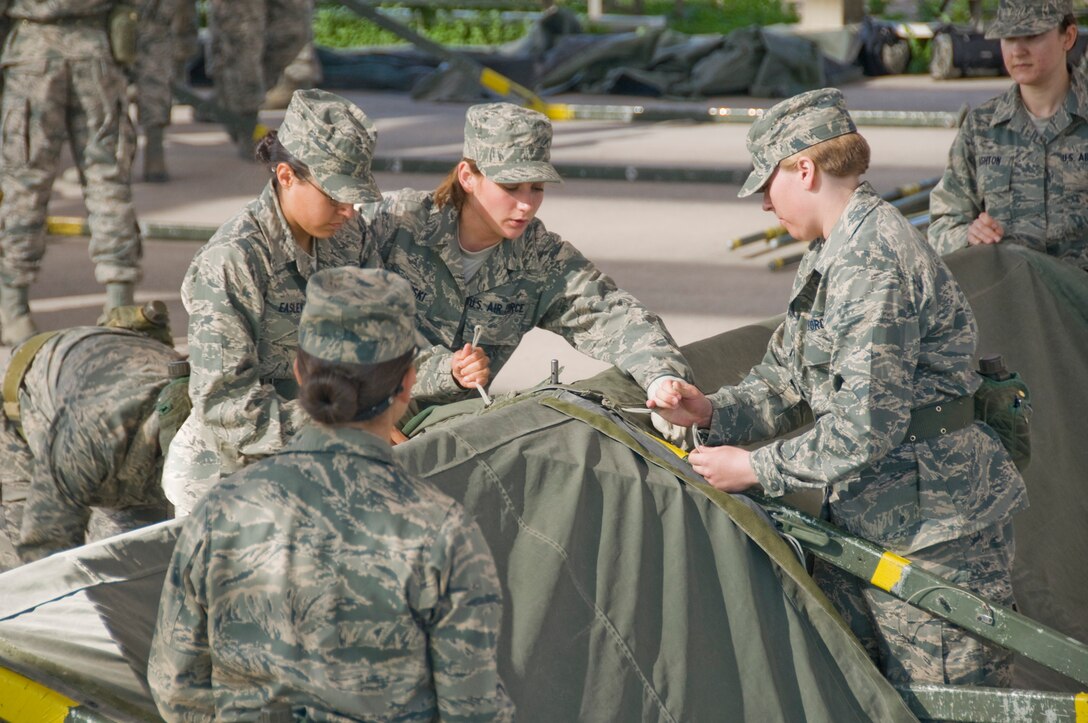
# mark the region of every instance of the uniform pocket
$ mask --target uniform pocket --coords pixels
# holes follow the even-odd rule
[[[485,291],[470,297],[466,301],[467,311],[464,331],[465,341],[470,341],[476,324],[482,326],[481,346],[516,346],[523,335],[534,326],[536,302],[536,297],[530,296],[525,290],[517,290],[509,294],[498,291]]]
[[[826,411],[830,404],[830,399],[836,391],[835,378],[831,372],[832,342],[829,334],[823,328],[818,330],[806,332],[802,339],[803,347],[800,354],[801,372],[803,384],[810,405],[814,411]]]
[[[985,211],[997,219],[1007,221],[1012,219],[1007,213],[1013,204],[1012,173],[1012,164],[990,165],[982,166],[978,171],[978,181]]]
[[[16,96],[3,104],[3,160],[6,166],[24,166],[28,164],[30,156],[30,100],[24,97]]]
[[[879,460],[857,477],[834,486],[832,496],[832,506],[834,517],[849,530],[869,540],[894,547],[913,539],[925,517],[923,493],[919,486],[918,463],[912,451],[901,447]]]

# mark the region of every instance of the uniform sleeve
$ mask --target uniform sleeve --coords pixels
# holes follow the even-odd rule
[[[261,383],[256,341],[264,304],[264,280],[238,247],[220,246],[207,250],[194,261],[184,281],[182,291],[189,317],[188,336],[191,369],[190,388],[193,410],[224,447],[238,450],[240,455],[251,458],[264,457],[278,451],[304,422],[305,415],[297,401],[288,401],[279,396],[271,385]]]
[[[540,243],[545,255],[544,264],[545,281],[541,296],[541,315],[538,326],[560,335],[578,350],[594,358],[614,365],[631,375],[645,389],[657,378],[671,375],[690,381],[694,378],[692,370],[659,317],[645,308],[635,297],[617,287],[612,279],[601,272],[569,243],[561,240],[557,235],[546,232]]]
[[[948,165],[941,180],[933,190],[930,197],[930,214],[931,220],[927,233],[928,242],[939,253],[944,255],[968,246],[967,233],[969,225],[984,211],[983,202],[978,189],[974,143],[975,123],[970,115],[959,131],[950,150]]]
[[[382,258],[371,234],[370,230],[364,222],[360,219],[361,224],[363,231],[363,239],[360,259],[359,264],[361,268],[372,269],[379,269],[384,268]]]
[[[429,576],[438,583],[438,597],[434,608],[422,615],[428,634],[430,654],[440,720],[454,722],[513,720],[513,708],[498,673],[497,650],[502,611],[502,594],[493,559],[478,526],[465,515],[463,508],[454,504],[443,522],[431,550]]]
[[[767,493],[775,496],[799,489],[828,486],[874,463],[901,442],[909,425],[913,395],[913,380],[920,344],[918,312],[903,292],[908,281],[896,272],[852,265],[840,268],[829,281],[825,322],[833,343],[828,364],[834,390],[829,399],[828,409],[807,432],[790,439],[776,441],[753,452],[750,460],[760,483]]]
[[[453,401],[464,396],[466,390],[459,386],[452,374],[451,367],[452,351],[443,346],[439,345],[423,349],[417,357],[416,362],[417,379],[413,389],[413,396],[425,398],[431,403],[441,403],[445,401]]]
[[[811,415],[790,369],[784,363],[784,352],[782,346],[785,325],[781,324],[771,337],[763,359],[754,367],[740,384],[723,388],[709,396],[713,409],[707,443],[711,445],[754,443],[787,433],[811,419]]]
[[[379,201],[357,204],[356,209],[368,233],[370,244],[382,261],[386,260],[395,243],[398,232],[405,231],[414,235],[419,233],[420,216],[419,201],[425,195],[411,189],[405,189],[384,193]]]
[[[207,600],[205,587],[207,554],[207,515],[205,507],[201,506],[187,518],[177,542],[164,582],[148,665],[148,683],[160,714],[170,723],[177,721],[207,721],[216,717],[212,683],[212,665],[208,633]]]

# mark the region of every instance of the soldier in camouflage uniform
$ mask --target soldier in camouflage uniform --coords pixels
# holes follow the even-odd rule
[[[108,523],[96,531],[100,537],[134,529],[168,518],[167,504],[160,487],[162,460],[156,399],[169,380],[167,366],[182,357],[168,345],[141,333],[106,327],[76,327],[55,334],[33,355],[18,393],[19,425],[0,412],[0,449],[4,456],[0,493],[0,531],[21,559],[0,559],[0,570],[84,544],[93,507]]]
[[[293,61],[312,35],[312,0],[209,0],[209,27],[211,31],[210,71],[215,83],[217,101],[223,109],[238,118],[235,142],[243,158],[252,158],[253,136],[257,124],[258,113],[268,90],[276,83],[284,69]]]
[[[36,333],[27,302],[28,288],[36,277],[44,254],[47,206],[64,141],[69,140],[82,185],[91,234],[90,251],[97,281],[107,286],[107,309],[132,303],[134,285],[140,278],[141,241],[131,200],[130,169],[135,147],[135,134],[127,113],[126,76],[112,56],[106,21],[117,0],[0,0],[0,9],[13,23],[3,50],[4,91],[2,105],[2,172],[3,212],[0,236],[0,339],[6,344],[17,344]]]
[[[764,191],[764,204],[796,239],[812,243],[796,276],[786,318],[771,338],[764,360],[737,386],[724,387],[708,397],[690,384],[666,383],[648,403],[673,423],[709,428],[708,445],[690,453],[692,467],[717,488],[734,493],[754,486],[772,497],[803,490],[822,490],[832,522],[950,578],[998,604],[1011,604],[1011,516],[1027,506],[1024,483],[994,431],[973,419],[973,395],[981,380],[972,368],[978,331],[969,304],[947,267],[901,214],[858,178],[869,166],[869,147],[857,132],[838,90],[825,89],[799,95],[774,106],[752,128],[747,137],[755,168],[739,195]],[[896,599],[882,590],[821,571],[818,577],[892,682],[1006,685],[1010,682],[1010,655]],[[810,409],[816,420],[810,431],[749,451],[733,446],[771,439],[802,426]]]
[[[417,324],[431,345],[418,360],[419,375],[413,394],[421,403],[434,404],[465,398],[499,372],[530,328],[539,327],[558,333],[580,351],[629,372],[644,388],[664,378],[692,379],[692,372],[659,318],[626,293],[567,242],[545,228],[535,215],[543,199],[544,183],[562,181],[550,162],[551,124],[543,114],[507,103],[473,105],[467,112],[463,159],[434,194],[407,189],[385,195],[382,202],[362,209],[386,267],[409,279],[417,301]],[[477,324],[483,328],[478,349],[472,350],[469,344]]]
[[[196,0],[177,0],[176,12],[171,23],[173,40],[174,66],[172,76],[188,84],[190,66],[202,53],[201,45],[199,39],[199,25]]]
[[[512,719],[513,710],[497,672],[497,645],[503,603],[495,566],[481,531],[457,502],[401,470],[388,442],[394,423],[407,407],[414,373],[412,361],[420,339],[414,329],[412,288],[401,278],[383,270],[343,268],[319,271],[310,280],[300,326],[297,368],[303,405],[315,421],[301,431],[286,448],[219,483],[197,505],[183,527],[165,580],[147,676],[161,714],[168,721],[256,721],[260,711],[280,710],[288,719],[392,721],[423,720],[490,721]]]
[[[951,147],[948,168],[931,195],[931,224],[928,231],[929,241],[942,255],[970,245],[1006,242],[1019,244],[1058,257],[1088,271],[1088,78],[1068,67],[1067,54],[1077,40],[1077,29],[1070,0],[1003,0],[986,37],[1000,39],[1005,66],[1016,83],[1005,93],[970,112]]]
[[[144,136],[143,168],[142,177],[145,182],[164,182],[169,179],[165,163],[164,144],[165,129],[169,125],[173,99],[172,84],[176,60],[175,38],[173,25],[181,4],[190,0],[142,0],[139,10],[139,27],[136,64],[135,68],[136,102],[139,124]]]
[[[189,386],[194,410],[171,445],[164,470],[163,487],[179,515],[186,513],[204,491],[220,478],[280,449],[305,418],[295,399],[298,389],[291,368],[297,346],[297,326],[304,305],[307,280],[319,269],[348,265],[373,266],[380,263],[352,204],[381,198],[369,169],[375,141],[375,127],[360,109],[337,95],[318,90],[296,91],[279,130],[262,141],[257,157],[271,168],[273,176],[260,197],[227,223],[198,251],[182,282],[182,300],[189,314],[188,339],[192,370]]]

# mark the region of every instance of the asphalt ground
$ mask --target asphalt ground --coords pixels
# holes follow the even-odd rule
[[[777,225],[775,217],[761,210],[760,197],[737,200],[737,184],[568,179],[564,184],[549,187],[539,217],[661,317],[680,343],[687,343],[783,312],[793,273],[768,271],[769,260],[802,250],[796,246],[769,253],[763,243],[730,251],[731,239]],[[135,205],[141,222],[219,226],[255,197],[269,177],[266,170],[237,156],[225,132],[215,124],[195,123],[188,106],[176,106],[165,144],[171,181],[165,184],[141,183],[139,159],[133,171]],[[566,121],[556,124],[552,160],[558,164],[724,169],[741,179],[750,167],[744,140],[748,125],[678,121],[630,124],[599,121]],[[362,91],[336,91],[360,105],[378,126],[377,157],[455,161],[459,158],[465,104],[417,102],[404,94]],[[104,300],[103,289],[95,283],[85,237],[51,237],[41,276],[31,292],[31,307],[41,330],[95,322]],[[1003,91],[1010,82],[1003,78],[936,81],[920,76],[898,76],[863,81],[842,87],[850,109],[956,111],[966,102],[971,108]],[[861,127],[873,150],[872,167],[866,177],[880,192],[942,174],[955,129]],[[492,387],[499,392],[531,385],[548,376],[550,358],[560,359],[565,382],[585,378],[606,366],[574,351],[560,337],[538,330],[530,333]],[[179,285],[199,242],[146,240],[143,278],[136,299],[161,299],[169,305],[173,335],[184,346],[187,318],[180,302]],[[73,168],[58,176],[50,206],[50,217],[86,215]],[[381,189],[434,188],[443,174],[376,173]],[[548,100],[580,104],[659,104],[649,99],[571,95]],[[769,107],[774,99],[729,96],[683,106]],[[282,111],[262,113],[262,121],[274,128],[283,116]]]

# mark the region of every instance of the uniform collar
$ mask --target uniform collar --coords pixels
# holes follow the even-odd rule
[[[451,203],[443,207],[433,206],[420,241],[421,245],[436,248],[460,287],[465,291],[463,278],[462,257],[458,239],[459,212]],[[522,276],[525,269],[523,253],[527,245],[526,236],[537,228],[538,221],[534,219],[520,237],[500,242],[473,278],[470,285],[473,289],[483,290],[499,286]]]
[[[862,182],[854,192],[835,225],[826,239],[818,239],[810,245],[810,250],[804,257],[794,283],[790,299],[795,299],[809,282],[809,278],[814,274],[823,277],[832,263],[836,260],[844,246],[849,240],[868,214],[881,202],[881,198],[869,182]]]
[[[991,128],[1007,122],[1012,130],[1022,133],[1027,129],[1036,129],[1023,102],[1018,84],[1014,84],[997,98],[990,122]],[[1072,122],[1074,116],[1088,121],[1088,82],[1080,72],[1070,70],[1071,83],[1064,102],[1059,108],[1051,126],[1060,132]]]
[[[1072,71],[1071,76],[1071,84],[1070,89],[1062,109],[1071,116],[1077,116],[1083,121],[1088,121],[1088,75],[1082,72]]]
[[[386,464],[393,464],[393,450],[389,442],[361,429],[347,426],[331,426],[313,423],[304,427],[294,437],[286,449],[298,452],[319,452],[337,455],[348,454],[364,457]]]
[[[998,97],[995,101],[994,111],[990,121],[990,126],[995,127],[1000,124],[1007,123],[1012,120],[1019,110],[1024,110],[1023,105],[1020,95],[1018,84],[1014,84]]]
[[[278,271],[293,265],[306,280],[316,268],[321,246],[324,239],[314,239],[313,249],[314,253],[312,258],[306,255],[295,241],[289,226],[283,214],[273,183],[269,181],[258,200],[254,215],[267,241],[272,267]]]

